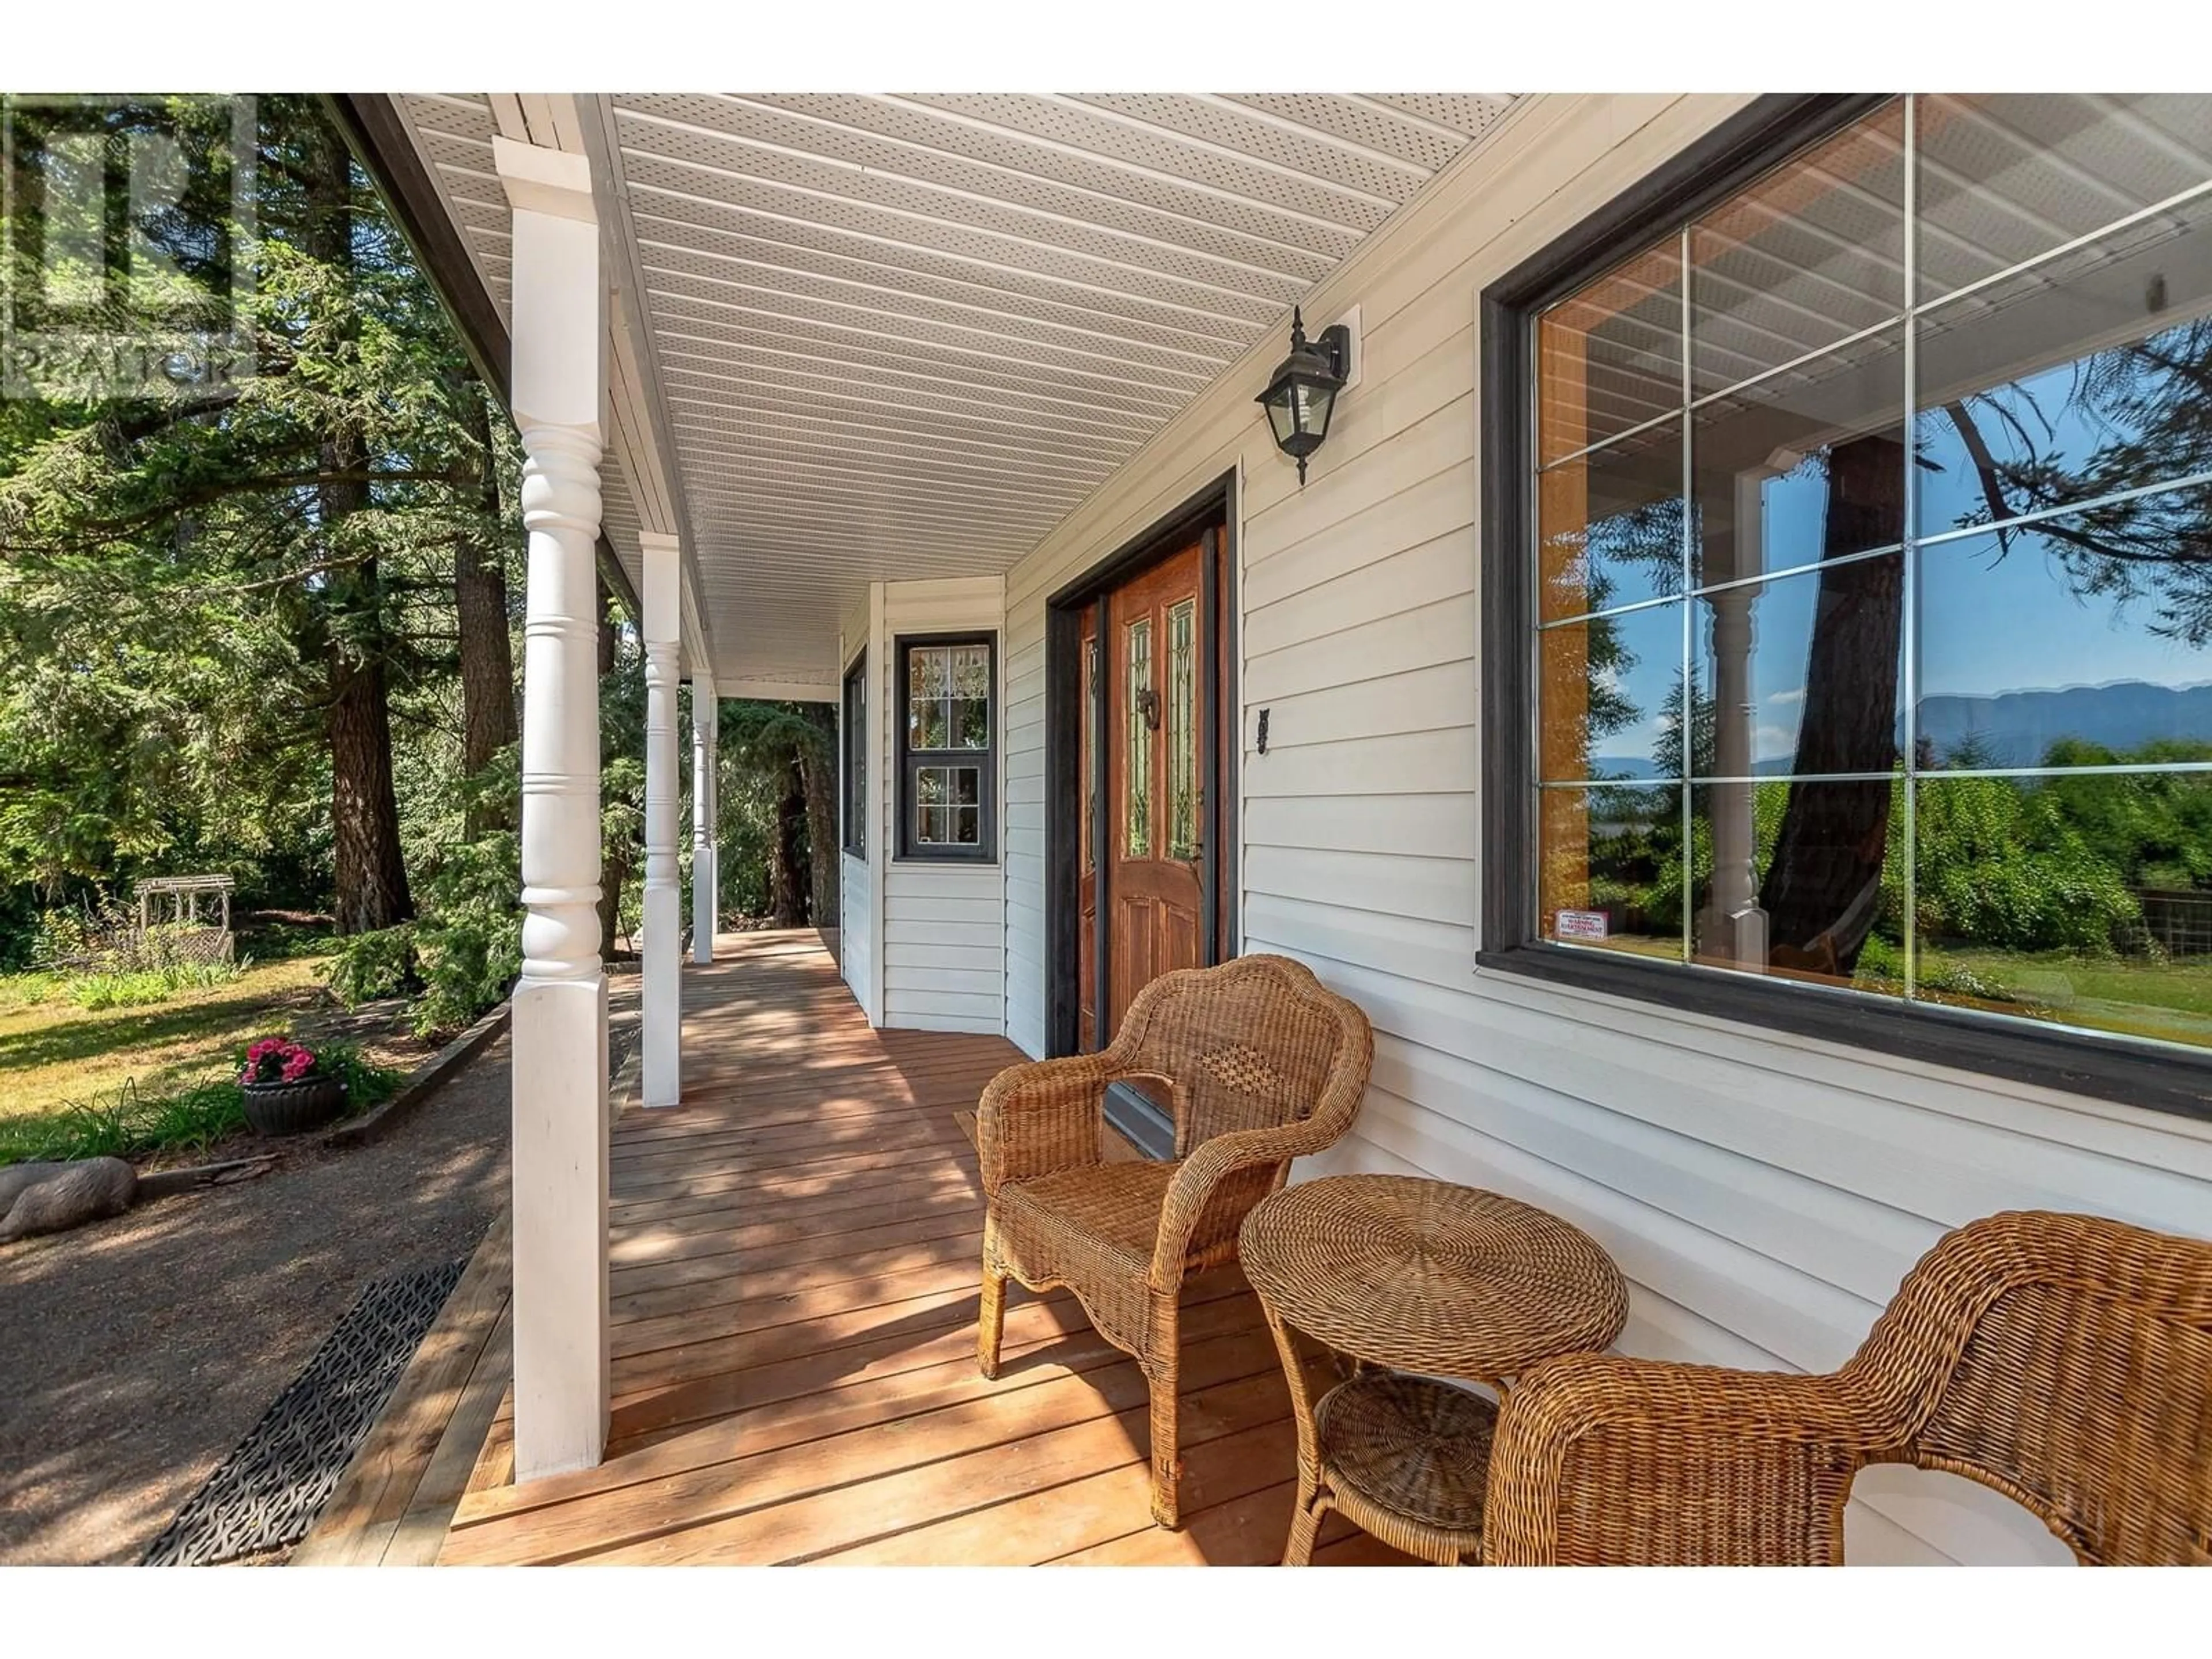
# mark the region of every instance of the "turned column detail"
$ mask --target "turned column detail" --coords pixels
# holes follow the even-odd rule
[[[715,935],[718,928],[718,773],[719,702],[712,673],[696,668],[692,681],[693,796],[693,960],[701,964],[714,961]]]
[[[643,562],[643,651],[646,691],[646,782],[643,916],[643,1010],[642,1100],[647,1108],[677,1105],[681,1094],[681,895],[678,868],[677,707],[680,667],[680,541],[674,536],[647,532],[639,537]]]
[[[512,1008],[513,1316],[515,1478],[519,1482],[598,1464],[605,1452],[610,1401],[607,1236],[608,1146],[606,1003],[596,908],[601,882],[595,550],[600,530],[605,295],[588,165],[582,156],[495,138],[494,161],[513,210],[511,404],[525,453],[521,510],[527,532],[521,792],[522,968]]]

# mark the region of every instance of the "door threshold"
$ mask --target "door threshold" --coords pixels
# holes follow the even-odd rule
[[[1175,1127],[1172,1117],[1146,1095],[1126,1083],[1109,1084],[1104,1103],[1105,1121],[1150,1160],[1168,1160],[1174,1157]]]

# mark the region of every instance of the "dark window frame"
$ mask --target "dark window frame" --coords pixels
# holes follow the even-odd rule
[[[1534,427],[1532,321],[1536,313],[1678,222],[1693,216],[1796,153],[1861,117],[1894,94],[1765,95],[1483,291],[1480,304],[1480,599],[1482,799],[1481,930],[1477,967],[1918,1061],[2202,1119],[2212,1119],[2212,1059],[2118,1036],[1871,997],[1862,993],[1557,945],[1537,938],[1534,687],[1531,660],[1535,599],[1530,569]]]
[[[841,693],[841,722],[843,742],[840,769],[842,832],[841,843],[844,854],[863,860],[866,855],[866,681],[868,654],[864,647],[844,673]],[[856,714],[855,696],[860,703]]]
[[[891,652],[896,682],[897,831],[891,842],[896,859],[904,861],[988,865],[997,863],[997,800],[1003,692],[999,682],[999,640],[994,629],[897,635]],[[987,650],[990,687],[989,744],[986,749],[917,750],[909,745],[910,652],[917,647],[981,646]],[[973,847],[923,844],[916,840],[912,816],[917,770],[927,765],[973,765],[981,767],[977,843]]]

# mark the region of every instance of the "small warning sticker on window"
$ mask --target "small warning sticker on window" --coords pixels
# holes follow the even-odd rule
[[[1601,940],[1608,936],[1608,913],[1602,911],[1560,909],[1556,913],[1555,937],[1563,939],[1583,940]]]

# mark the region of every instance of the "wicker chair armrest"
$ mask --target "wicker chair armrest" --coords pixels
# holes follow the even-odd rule
[[[1486,1506],[1484,1559],[1498,1565],[1834,1565],[1842,1561],[1842,1510],[1854,1471],[1881,1458],[1867,1414],[1837,1376],[1745,1371],[1607,1355],[1574,1354],[1534,1366],[1506,1397],[1496,1431]]]
[[[1180,1282],[1192,1234],[1222,1182],[1235,1173],[1261,1166],[1285,1164],[1299,1156],[1323,1150],[1335,1136],[1310,1120],[1283,1127],[1235,1131],[1211,1137],[1189,1153],[1172,1180],[1165,1197],[1149,1282],[1157,1289],[1170,1289]]]
[[[1119,1073],[1107,1054],[1091,1054],[1016,1064],[1001,1072],[986,1086],[977,1106],[977,1145],[986,1196],[994,1196],[1004,1182],[1099,1162],[1103,1099],[1107,1086]]]

